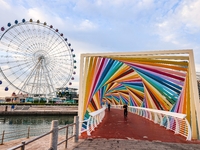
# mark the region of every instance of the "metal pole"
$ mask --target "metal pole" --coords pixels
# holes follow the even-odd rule
[[[78,142],[79,134],[79,116],[74,116],[74,119],[75,127],[73,131],[74,131],[74,134],[72,135],[75,135],[74,140],[74,142]]]
[[[30,127],[28,127],[28,131],[27,138],[31,137],[30,136]]]
[[[53,120],[51,126],[51,130],[52,132],[50,136],[50,142],[49,149],[56,150],[57,150],[58,136],[58,120]]]
[[[67,125],[66,132],[66,137],[65,148],[67,148],[68,142],[68,127]]]
[[[2,137],[1,146],[3,144],[4,138],[5,130],[3,130]]]
[[[22,142],[23,146],[22,145],[21,150],[25,150],[25,141]]]

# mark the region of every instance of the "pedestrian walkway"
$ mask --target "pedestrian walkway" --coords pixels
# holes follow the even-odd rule
[[[46,136],[27,145],[26,144],[25,150],[48,150],[49,148],[49,144],[50,146],[49,142],[50,136],[48,135]],[[34,138],[36,137],[32,137],[28,139],[26,138],[22,138],[15,140],[11,140],[13,141],[6,142],[2,145],[0,145],[0,150],[8,150],[8,149],[18,145],[21,144],[22,141],[29,141],[33,139]],[[85,140],[81,139],[76,143],[75,143],[73,139],[69,139],[68,143],[67,150],[70,150],[75,149],[73,148]],[[62,144],[57,147],[57,150],[65,150],[65,143]],[[64,140],[65,138],[65,136],[59,136],[58,138],[58,142],[60,142]],[[21,150],[19,149],[21,148],[17,149],[17,150]]]
[[[109,139],[98,138],[94,139],[89,139],[85,140],[81,143],[73,148],[73,150],[199,150],[200,148],[200,144],[193,144],[177,143],[159,142],[153,141],[153,142],[145,140],[133,140],[115,139]]]
[[[91,134],[91,136],[87,137],[86,133],[82,134],[80,138],[87,139],[77,146],[74,150],[95,149],[95,150],[106,149],[147,149],[151,150],[153,149],[157,150],[164,149],[189,149],[196,150],[200,149],[200,141],[186,141],[186,137],[179,135],[174,134],[174,132],[167,130],[163,127],[148,120],[135,114],[129,113],[127,119],[123,115],[123,111],[116,109],[112,109],[109,111],[106,110],[106,114],[103,120],[95,130]]]

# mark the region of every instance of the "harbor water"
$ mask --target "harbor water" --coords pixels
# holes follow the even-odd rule
[[[74,122],[74,116],[72,115],[64,115],[60,116],[3,116],[0,117],[0,140],[2,140],[2,136],[4,131],[4,135],[3,140],[4,142],[20,138],[22,138],[30,136],[38,136],[49,131],[50,131],[51,125],[52,120],[58,120],[59,124],[59,127],[66,126],[64,125],[70,124]],[[69,128],[69,134],[72,134],[72,128]],[[65,134],[65,131],[60,131],[59,134]]]

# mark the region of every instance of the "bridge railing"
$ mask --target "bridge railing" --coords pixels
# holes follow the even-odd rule
[[[170,130],[174,131],[175,134],[179,134],[187,138],[185,139],[187,140],[191,140],[191,128],[189,123],[186,117],[186,114],[184,114],[172,112],[160,110],[151,109],[147,108],[131,106],[128,107],[129,112],[136,114],[152,121],[157,124],[164,127],[168,130]],[[85,132],[86,131],[88,136],[90,136],[95,127],[100,123],[105,115],[105,111],[106,107],[105,105],[104,107],[94,112],[90,113],[90,117],[86,120],[82,121],[82,128],[81,133]],[[123,109],[123,105],[111,105],[111,108],[119,109]]]
[[[82,127],[80,133],[87,132],[87,135],[90,136],[92,131],[94,131],[94,130],[98,125],[99,124],[101,123],[105,115],[105,112],[106,106],[103,106],[102,108],[96,111],[89,113],[90,116],[89,117],[87,120],[80,121],[81,124],[82,122]]]
[[[46,133],[27,141],[22,141],[21,144],[15,146],[8,149],[9,150],[16,150],[18,149],[25,150],[25,147],[30,144],[36,141],[41,140],[41,138],[46,137],[44,136],[50,135],[49,146],[48,150],[57,150],[57,147],[62,144],[65,143],[65,149],[67,148],[68,142],[69,139],[74,138],[74,142],[78,142],[79,130],[79,118],[80,117],[76,116],[74,118],[74,123],[70,124],[67,125],[63,127],[59,127],[58,124],[58,120],[53,120],[52,122],[50,131]],[[59,142],[58,143],[59,131],[61,130],[66,130],[65,139]],[[68,135],[68,129],[69,127],[73,127],[73,135],[69,136]]]
[[[187,138],[185,139],[187,140],[191,140],[191,128],[189,123],[187,119],[186,118],[186,114],[184,114],[172,112],[167,111],[159,110],[152,109],[139,107],[130,106],[128,107],[129,111],[130,112],[136,114],[152,121],[157,124],[164,127],[169,130],[171,130],[175,132],[175,134],[179,134]],[[113,106],[113,108],[122,108],[122,106],[120,105],[118,106]]]
[[[123,109],[123,105],[111,105],[111,108],[119,109]]]

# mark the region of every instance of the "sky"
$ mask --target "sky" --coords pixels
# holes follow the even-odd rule
[[[20,22],[23,18],[27,20],[31,18],[36,21],[47,22],[48,25],[52,25],[65,35],[75,51],[77,62],[77,73],[75,76],[75,81],[71,87],[78,88],[79,70],[80,53],[93,53],[116,52],[138,52],[143,51],[166,50],[193,49],[195,58],[195,63],[196,71],[200,72],[200,9],[200,0],[115,0],[111,1],[105,0],[0,0],[0,27],[6,26],[8,22],[13,22],[18,19]],[[0,86],[0,96],[8,96],[14,91],[11,89],[5,92],[4,89],[7,83],[0,74],[0,80],[4,81]]]

